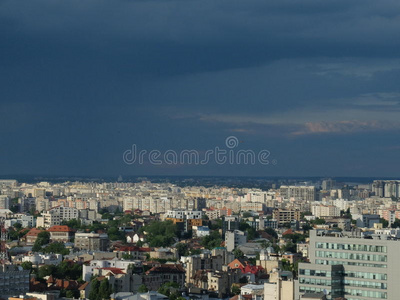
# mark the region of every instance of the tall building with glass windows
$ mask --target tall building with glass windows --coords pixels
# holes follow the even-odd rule
[[[344,297],[348,300],[395,299],[400,299],[400,241],[379,235],[361,236],[360,232],[337,232],[321,230],[311,230],[310,235],[309,255],[310,263],[300,263],[298,279],[296,300],[304,293],[323,292],[327,295],[327,299],[332,299]]]

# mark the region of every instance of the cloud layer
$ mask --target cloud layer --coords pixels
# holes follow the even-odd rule
[[[223,166],[217,169],[211,166],[198,169],[180,167],[176,174],[301,175],[397,175],[396,163],[400,162],[395,150],[400,136],[398,123],[400,96],[398,81],[400,74],[400,3],[394,0],[379,2],[367,0],[323,2],[314,0],[297,1],[225,0],[78,1],[44,0],[1,0],[0,5],[0,114],[2,118],[0,132],[4,147],[0,151],[0,165],[4,174],[21,173],[52,174],[155,174],[172,171],[148,167],[124,165],[121,158],[122,152],[134,142],[145,148],[195,148],[201,151],[224,142],[225,136],[235,134],[253,148],[268,148],[278,156],[280,162],[275,168]],[[370,161],[377,161],[373,169]]]

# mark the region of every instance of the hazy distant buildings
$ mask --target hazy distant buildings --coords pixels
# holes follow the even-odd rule
[[[372,185],[372,190],[376,196],[381,197],[400,197],[400,180],[375,180]]]
[[[336,186],[336,181],[331,179],[326,179],[322,181],[322,190],[328,191],[335,188]]]
[[[313,186],[281,186],[280,189],[280,194],[284,199],[288,199],[293,198],[297,200],[316,201],[316,188]]]

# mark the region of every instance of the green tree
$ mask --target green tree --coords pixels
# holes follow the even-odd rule
[[[304,212],[301,212],[301,218],[300,216],[301,220],[305,220],[305,216],[311,216],[312,214],[312,212],[308,211]]]
[[[49,243],[50,241],[50,233],[47,231],[43,231],[38,234],[37,239],[36,241],[40,240],[40,245],[44,245]]]
[[[383,228],[387,228],[389,224],[390,223],[386,220],[382,218],[380,218],[380,223],[382,223]]]
[[[253,240],[259,237],[259,233],[252,227],[250,227],[246,229],[248,240]]]
[[[53,265],[43,265],[45,266],[41,266],[38,271],[38,276],[39,278],[43,278],[47,276],[49,276],[56,273],[57,267]]]
[[[252,214],[250,212],[246,211],[242,213],[242,217],[244,218],[248,218],[252,216]]]
[[[307,223],[303,225],[302,228],[304,231],[309,232],[309,229],[310,231],[313,227],[308,223]]]
[[[37,252],[41,251],[42,246],[48,244],[50,241],[50,233],[46,231],[43,231],[39,233],[35,242],[33,246],[32,251]]]
[[[63,221],[62,223],[63,225],[67,225],[68,227],[76,229],[80,229],[82,227],[82,223],[80,219],[72,219],[68,221]]]
[[[109,239],[113,241],[118,240],[125,240],[125,235],[123,231],[119,231],[118,227],[110,221],[109,224],[111,223],[110,227],[108,228],[107,233],[109,237]]]
[[[74,298],[75,296],[73,291],[69,290],[67,291],[66,292],[66,298]]]
[[[22,263],[21,266],[24,270],[28,270],[32,271],[33,266],[32,262],[26,261]]]
[[[292,233],[294,234],[285,234],[283,237],[286,239],[290,239],[293,243],[297,244],[299,242],[304,242],[306,238],[306,236],[302,234],[296,233]]]
[[[134,258],[132,254],[126,253],[125,252],[122,256],[123,259],[126,260],[132,260]]]
[[[175,282],[168,282],[164,284],[158,289],[158,293],[162,294],[169,297],[170,299],[171,300],[175,299],[179,296],[175,293],[171,293],[171,290],[180,288],[179,287],[179,284]]]
[[[278,236],[275,230],[271,227],[266,227],[264,231],[268,234],[272,236],[273,238],[277,239],[278,237]]]
[[[243,250],[242,252],[241,250],[237,248],[233,250],[233,255],[234,253],[235,258],[243,258],[244,256]]]
[[[395,217],[395,221],[391,224],[391,228],[399,228],[400,226],[400,219],[396,218]]]
[[[91,282],[91,288],[89,294],[89,300],[98,300],[100,283],[97,279],[98,278],[94,278]]]
[[[189,254],[192,255],[198,255],[202,253],[202,250],[200,249],[190,249]]]
[[[223,223],[222,219],[216,219],[218,220],[214,220],[210,222],[209,228],[212,230],[217,230],[222,229],[222,223]]]
[[[138,291],[140,293],[144,293],[148,292],[148,287],[147,289],[146,285],[142,284],[143,285],[139,286]]]
[[[189,254],[188,245],[183,243],[179,243],[177,244],[176,244],[175,248],[177,249],[179,256],[187,256]]]
[[[77,280],[81,277],[82,271],[82,265],[77,263],[73,263],[63,260],[56,268],[56,270],[54,274],[56,277],[60,279]]]
[[[108,299],[110,298],[111,292],[112,294],[110,283],[109,285],[109,280],[106,278],[102,280],[99,287],[99,299],[103,300]]]
[[[311,220],[310,223],[314,225],[322,225],[326,223],[326,222],[325,220],[320,218],[316,218],[315,220]]]
[[[43,252],[46,253],[51,253],[58,254],[67,255],[69,254],[69,250],[65,248],[65,244],[58,242],[53,242],[42,249]]]
[[[146,241],[149,243],[150,247],[166,247],[170,246],[174,243],[177,236],[177,227],[172,221],[168,220],[166,221],[153,221],[148,225],[141,228],[141,232],[146,232]]]
[[[232,294],[237,295],[239,295],[241,292],[241,290],[239,286],[235,284],[233,284],[231,288],[231,290]]]
[[[296,244],[291,241],[288,242],[283,246],[282,251],[285,252],[296,253],[297,251],[297,249]]]
[[[208,249],[212,249],[220,246],[222,242],[221,236],[220,235],[218,231],[211,231],[210,235],[206,236],[201,239],[201,245]]]

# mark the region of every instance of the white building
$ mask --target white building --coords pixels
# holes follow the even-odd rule
[[[239,230],[236,230],[232,231],[227,231],[225,234],[225,247],[226,247],[228,251],[233,251],[238,245],[245,244],[247,241],[247,233]]]
[[[206,226],[193,226],[192,229],[195,236],[200,237],[208,236],[210,233],[210,229]]]
[[[62,261],[62,255],[60,254],[48,254],[34,253],[34,254],[26,256],[25,255],[22,259],[23,262],[30,262],[34,265],[57,265],[61,263]]]
[[[47,212],[42,214],[42,217],[38,217],[36,226],[39,227],[49,228],[56,225],[60,225],[63,221],[68,221],[74,219],[79,219],[79,210],[71,207],[58,206],[51,209]]]
[[[338,207],[331,205],[313,205],[312,208],[312,214],[318,218],[325,217],[336,217],[340,216],[340,210]]]
[[[10,198],[6,195],[0,195],[0,209],[9,209],[10,207]]]
[[[120,260],[116,258],[113,259],[107,260],[94,260],[90,261],[90,265],[83,265],[82,276],[83,280],[88,281],[90,281],[91,276],[92,276],[95,269],[104,268],[116,268],[123,269],[126,274],[129,265],[141,266],[142,262],[138,260]]]

